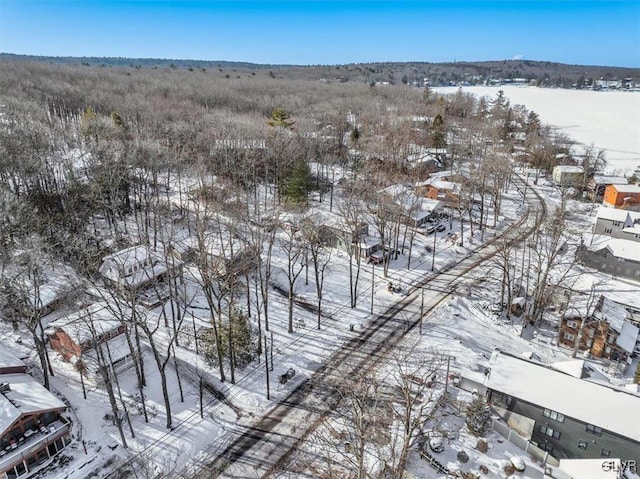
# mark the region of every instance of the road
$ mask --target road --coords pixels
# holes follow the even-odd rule
[[[520,242],[538,229],[546,214],[545,204],[533,189],[524,187],[524,182],[516,177],[516,187],[526,191],[526,213],[501,235],[486,243],[472,254],[451,265],[437,274],[432,273],[411,288],[410,293],[377,317],[359,334],[334,353],[320,369],[270,409],[250,428],[239,427],[227,435],[227,444],[213,444],[206,459],[183,472],[181,476],[201,479],[218,477],[241,479],[266,477],[281,468],[291,454],[320,423],[325,415],[333,409],[340,397],[334,385],[363,368],[370,369],[381,363],[409,331],[419,326],[421,319],[421,302],[424,288],[424,300],[423,315],[427,315],[449,297],[458,287],[465,287],[470,272],[486,263],[496,254],[497,241]]]

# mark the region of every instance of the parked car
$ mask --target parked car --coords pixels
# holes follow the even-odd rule
[[[367,258],[367,263],[376,265],[381,264],[386,261],[388,260],[389,256],[388,252],[378,251],[369,256],[368,260]]]
[[[427,245],[425,245],[424,248],[426,251],[427,252],[432,252],[433,250],[433,248],[431,246]]]
[[[445,231],[446,230],[446,226],[442,224],[441,224],[437,226],[436,231],[441,232]]]
[[[444,450],[444,446],[443,441],[441,437],[434,437],[436,438],[431,438],[429,441],[429,447],[432,451],[437,453],[445,451]]]
[[[425,232],[426,232],[427,235],[433,234],[436,230],[439,227],[435,225],[432,225],[427,228]]]

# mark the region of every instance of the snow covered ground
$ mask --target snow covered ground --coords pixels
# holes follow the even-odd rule
[[[503,90],[506,97],[514,104],[521,104],[538,113],[542,122],[559,128],[574,140],[583,145],[593,145],[597,148],[605,150],[608,163],[607,172],[630,175],[636,168],[640,168],[640,92],[604,91],[574,90],[503,85],[501,86],[483,86],[463,87],[462,91],[479,96],[496,97],[499,90]],[[441,93],[455,92],[457,87],[435,88],[434,90]]]

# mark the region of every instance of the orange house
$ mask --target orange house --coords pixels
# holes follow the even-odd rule
[[[604,205],[616,208],[635,209],[640,208],[640,186],[634,185],[612,185],[607,186],[605,190],[603,202]]]

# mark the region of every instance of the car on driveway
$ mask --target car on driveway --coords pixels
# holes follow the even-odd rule
[[[427,235],[433,234],[439,226],[434,225],[427,227],[425,231]]]
[[[437,226],[436,231],[441,232],[445,231],[446,230],[446,226],[442,224],[441,224]]]

